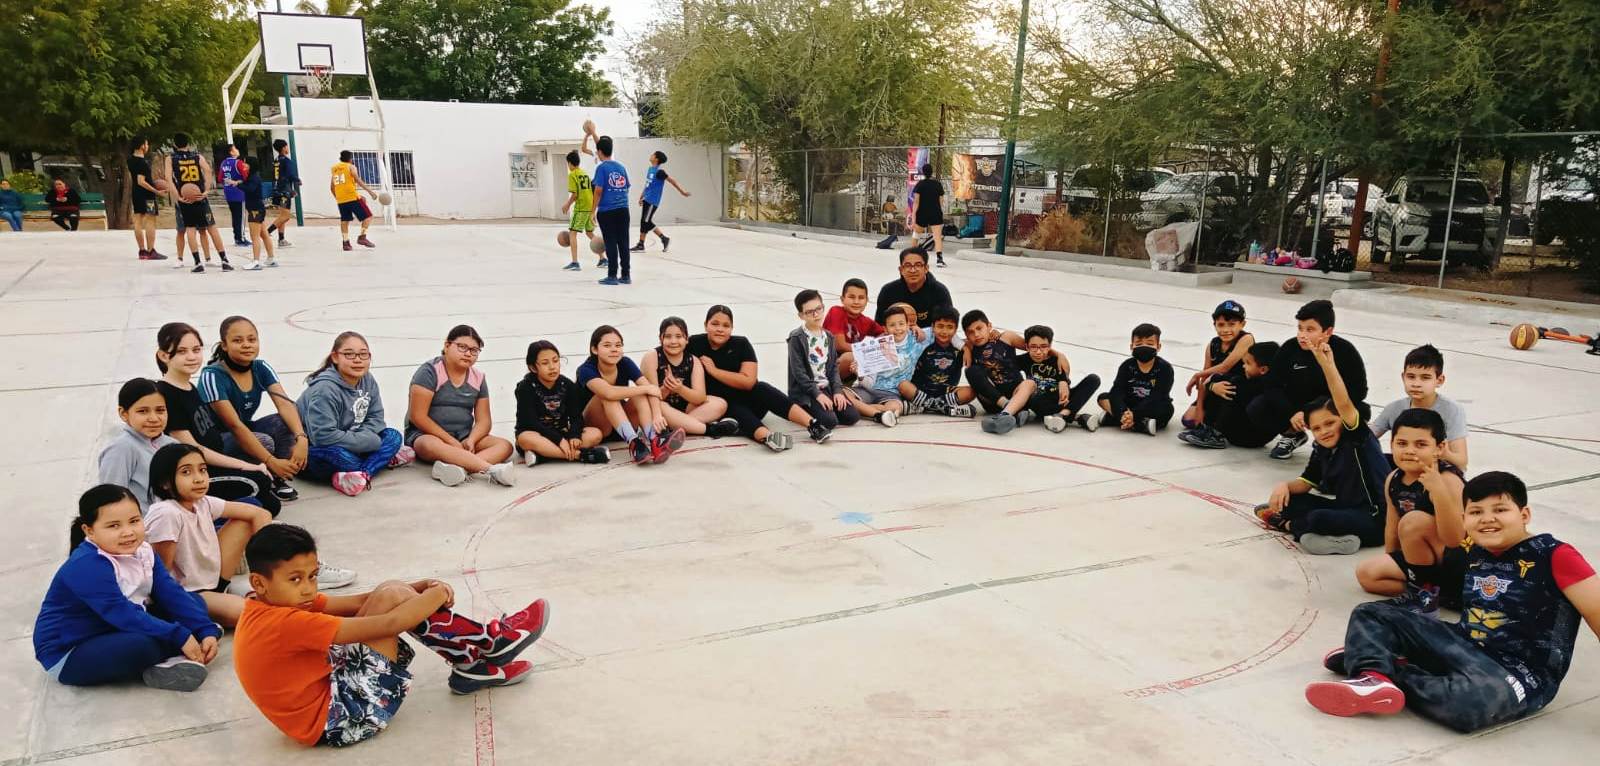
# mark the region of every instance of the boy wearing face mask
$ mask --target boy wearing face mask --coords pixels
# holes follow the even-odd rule
[[[1153,436],[1167,425],[1175,410],[1171,394],[1174,378],[1174,370],[1170,363],[1159,357],[1161,330],[1153,324],[1143,322],[1133,329],[1130,343],[1131,357],[1120,366],[1110,391],[1097,397],[1103,413],[1101,425],[1118,427],[1125,431],[1135,431]]]

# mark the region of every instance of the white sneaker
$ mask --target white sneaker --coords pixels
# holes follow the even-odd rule
[[[524,462],[525,466],[531,468],[535,467],[538,461],[538,456],[533,450],[526,450],[524,453]]]
[[[1044,427],[1051,432],[1055,433],[1059,433],[1065,430],[1067,426],[1067,420],[1058,414],[1044,416],[1043,421]]]
[[[431,474],[432,478],[449,487],[457,486],[465,482],[468,477],[468,473],[464,468],[442,461],[433,463]]]
[[[263,267],[260,261],[252,261],[241,269],[245,271],[260,271]]]
[[[879,414],[877,419],[879,423],[886,427],[891,428],[896,427],[898,420],[898,416],[894,411],[886,410]]]
[[[965,418],[972,418],[975,414],[975,410],[971,404],[956,404],[949,408],[947,414],[952,417]]]
[[[516,476],[514,472],[514,463],[510,461],[493,465],[485,472],[488,479],[494,483],[509,487],[515,486],[516,480]]]
[[[145,669],[142,674],[143,681],[148,687],[166,690],[190,692],[198,689],[206,679],[207,673],[205,665],[180,656],[171,657]]]
[[[1100,427],[1101,419],[1097,413],[1081,413],[1076,417],[1075,421],[1080,427],[1089,432],[1094,432]]]
[[[317,577],[317,585],[320,590],[327,590],[343,588],[355,582],[357,575],[356,571],[320,562]]]

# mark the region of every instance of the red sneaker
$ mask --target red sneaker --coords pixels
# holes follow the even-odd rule
[[[359,235],[356,241],[356,243],[369,248],[374,248],[377,246],[364,235]]]
[[[680,427],[665,435],[657,434],[655,439],[650,445],[653,462],[658,464],[665,463],[677,449],[681,448],[685,440],[685,432]]]
[[[1405,703],[1405,695],[1394,683],[1374,673],[1365,673],[1359,678],[1337,681],[1316,682],[1307,686],[1305,692],[1306,700],[1320,711],[1330,715],[1348,717],[1363,714],[1388,715],[1403,711]]]
[[[350,242],[347,240],[343,242],[342,249],[345,251],[352,251],[353,248]]]
[[[510,631],[521,631],[529,633],[535,641],[541,636],[547,626],[550,615],[549,603],[544,599],[537,599],[522,610],[502,617],[496,620],[491,620],[487,627],[488,634],[497,640]]]
[[[495,665],[485,662],[481,662],[468,666],[457,666],[451,670],[448,685],[452,693],[463,695],[470,694],[485,688],[513,685],[526,680],[533,669],[532,663],[525,661],[515,661],[502,665]]]

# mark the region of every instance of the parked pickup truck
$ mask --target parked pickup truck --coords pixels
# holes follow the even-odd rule
[[[1448,255],[1449,263],[1487,264],[1498,247],[1499,209],[1493,203],[1486,185],[1479,178],[1465,177],[1455,180],[1454,211],[1451,215],[1451,176],[1407,176],[1399,179],[1378,206],[1374,217],[1373,262],[1382,263],[1390,259],[1390,270],[1401,270],[1407,260],[1421,259],[1432,260]],[[1450,243],[1444,243],[1448,217]]]
[[[1074,216],[1100,211],[1105,203],[1105,189],[1114,184],[1126,192],[1132,192],[1135,196],[1119,201],[1115,204],[1114,214],[1133,214],[1139,211],[1140,205],[1137,195],[1141,195],[1159,185],[1174,175],[1172,171],[1161,168],[1118,168],[1114,170],[1103,167],[1086,165],[1078,167],[1064,185],[1061,200]],[[1119,173],[1121,177],[1117,179],[1107,177],[1112,172]]]

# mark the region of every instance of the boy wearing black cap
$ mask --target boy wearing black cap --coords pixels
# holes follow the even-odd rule
[[[1241,363],[1247,351],[1254,342],[1253,335],[1245,331],[1245,308],[1230,298],[1218,305],[1212,314],[1213,323],[1216,334],[1205,349],[1202,368],[1191,377],[1186,385],[1186,393],[1194,394],[1195,400],[1180,420],[1185,429],[1195,429],[1206,422],[1205,402],[1209,380],[1216,376],[1225,376]]]

